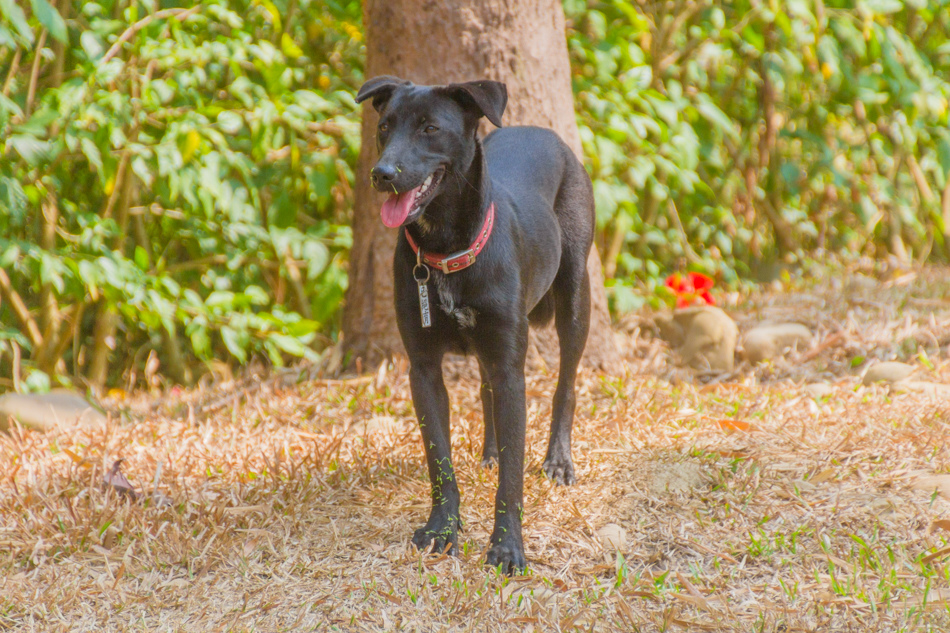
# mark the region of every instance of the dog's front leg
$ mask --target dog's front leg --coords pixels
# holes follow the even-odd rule
[[[482,362],[479,360],[480,379],[481,383],[480,392],[483,411],[484,427],[484,433],[483,454],[481,462],[482,467],[492,467],[498,463],[498,452],[495,438],[494,419],[494,411],[493,398],[488,373]]]
[[[524,354],[520,355],[520,363],[515,358],[497,363],[487,362],[493,398],[493,420],[499,458],[499,487],[496,494],[495,511],[495,525],[491,538],[491,547],[487,555],[486,563],[494,567],[500,565],[504,573],[521,573],[526,567],[522,535],[524,463],[526,416],[524,367]]]
[[[421,430],[432,489],[432,508],[427,523],[415,532],[412,541],[420,550],[425,550],[432,542],[434,551],[441,553],[449,546],[449,554],[458,555],[458,530],[461,524],[459,512],[460,496],[451,461],[448,394],[444,385],[440,357],[411,359],[410,383],[413,400]]]

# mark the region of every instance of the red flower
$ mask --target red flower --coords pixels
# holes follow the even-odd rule
[[[709,277],[701,273],[689,272],[686,276],[676,273],[668,277],[665,282],[666,287],[670,288],[676,296],[676,308],[688,307],[699,301],[706,305],[715,305],[715,302],[709,291],[714,286],[714,281]]]

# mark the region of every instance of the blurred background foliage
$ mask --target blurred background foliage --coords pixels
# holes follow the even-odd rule
[[[566,2],[579,125],[595,189],[607,285],[616,311],[638,307],[668,271],[689,266],[731,282],[775,269],[774,262],[792,263],[814,255],[890,257],[902,265],[933,258],[944,262],[950,252],[950,135],[947,128],[949,54],[947,0],[791,0],[716,2],[702,0]]]
[[[174,382],[189,383],[219,362],[260,358],[277,365],[297,357],[313,358],[338,336],[340,304],[345,288],[354,165],[359,147],[359,112],[352,99],[364,76],[360,2],[341,0],[207,0],[198,4],[160,0],[0,0],[0,389],[36,390],[62,384],[135,387],[159,373]],[[816,256],[893,258],[900,263],[946,259],[950,251],[950,134],[947,127],[950,0],[753,1],[565,1],[578,121],[597,198],[599,238],[612,308],[621,313],[650,301],[668,273],[689,268],[713,275],[722,286],[757,277],[762,270]]]
[[[279,365],[289,356],[313,357],[334,333],[345,285],[354,163],[359,149],[359,116],[352,95],[361,82],[362,49],[359,2],[224,0],[194,3],[103,1],[33,0],[31,6],[0,0],[0,77],[4,81],[0,103],[0,270],[0,369],[0,377],[13,382],[15,366],[26,388],[43,388],[51,376],[102,384],[133,385],[156,365],[175,382],[190,382],[206,360],[262,356]],[[18,354],[30,361],[11,363]]]

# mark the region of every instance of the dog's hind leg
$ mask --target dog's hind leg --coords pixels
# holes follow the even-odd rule
[[[546,457],[543,463],[543,472],[557,485],[573,485],[576,481],[571,454],[571,437],[575,408],[575,382],[578,368],[586,343],[589,330],[591,305],[590,284],[587,268],[587,260],[593,236],[593,200],[590,181],[578,163],[575,170],[568,173],[565,183],[559,193],[555,209],[562,227],[571,229],[562,231],[562,251],[559,269],[552,286],[554,301],[555,322],[560,348],[560,365],[558,382],[553,402],[551,434]]]
[[[479,366],[481,385],[480,392],[483,412],[484,426],[484,435],[483,454],[481,462],[482,467],[490,468],[497,464],[498,460],[498,452],[494,427],[494,419],[493,396],[490,381],[486,369],[480,360]]]
[[[562,270],[555,282],[555,321],[560,347],[560,366],[557,386],[553,402],[551,434],[542,470],[557,485],[573,485],[576,481],[571,454],[571,437],[575,407],[575,383],[577,371],[587,338],[590,319],[590,288],[586,267],[571,270]]]

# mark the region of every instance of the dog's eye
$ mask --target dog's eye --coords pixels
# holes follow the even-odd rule
[[[430,134],[436,132],[439,128],[435,126],[431,125],[429,125],[424,129],[425,133],[429,133]]]
[[[379,125],[379,131],[384,133],[389,131],[389,127],[387,123],[383,123]]]

